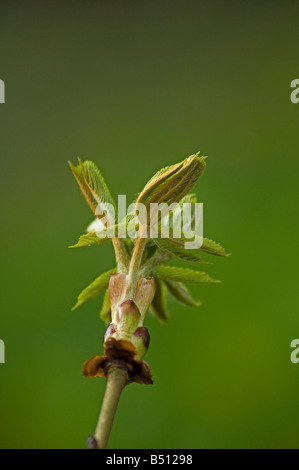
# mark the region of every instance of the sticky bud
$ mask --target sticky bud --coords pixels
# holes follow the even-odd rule
[[[146,312],[147,312],[152,301],[155,293],[155,283],[154,278],[142,278],[138,280],[135,293],[135,301],[137,305],[141,315],[142,319],[144,319]]]
[[[147,328],[145,327],[138,327],[134,333],[134,337],[139,338],[141,338],[145,349],[147,350],[149,346],[150,340],[150,336]]]
[[[117,319],[116,317],[118,313],[118,308],[120,303],[124,298],[127,281],[127,276],[123,273],[117,273],[110,276],[109,286],[109,290],[111,306],[111,314],[112,322],[117,323]]]
[[[118,309],[118,313],[116,314],[117,322],[117,329],[120,335],[124,338],[126,338],[132,335],[138,326],[141,320],[141,316],[138,308],[133,300],[126,300],[120,304]]]

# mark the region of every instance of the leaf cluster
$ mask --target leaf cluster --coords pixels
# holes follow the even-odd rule
[[[195,154],[177,164],[164,168],[156,173],[148,182],[137,198],[136,204],[140,202],[147,205],[153,202],[170,204],[174,202],[178,203],[178,208],[168,215],[169,237],[165,238],[161,236],[163,232],[163,217],[159,221],[159,230],[157,236],[147,239],[140,267],[140,276],[152,276],[155,280],[156,290],[150,309],[163,323],[168,318],[166,303],[167,293],[183,304],[189,306],[200,306],[201,302],[193,298],[186,284],[191,283],[220,283],[205,272],[188,268],[163,265],[172,259],[194,264],[211,264],[201,256],[205,254],[223,257],[227,256],[224,248],[216,242],[204,237],[196,250],[185,249],[185,243],[191,239],[185,232],[183,237],[177,239],[174,235],[176,227],[176,211],[183,207],[184,203],[188,202],[195,206],[197,200],[195,194],[188,193],[206,167],[206,158]],[[101,173],[93,162],[79,160],[79,164],[75,167],[70,163],[71,169],[79,185],[81,190],[92,210],[97,217],[97,221],[91,224],[88,232],[80,236],[78,242],[71,247],[82,247],[103,244],[119,237],[122,241],[122,246],[130,260],[137,240],[130,234],[132,230],[135,234],[139,223],[134,211],[118,224],[113,224],[117,213],[114,201]],[[100,317],[106,324],[110,324],[110,302],[108,286],[110,275],[117,271],[116,267],[99,276],[79,294],[76,305],[72,308],[77,308],[89,299],[105,291]],[[108,212],[111,205],[114,209],[114,214]],[[100,220],[105,212],[105,224]],[[195,235],[191,241],[198,241]]]

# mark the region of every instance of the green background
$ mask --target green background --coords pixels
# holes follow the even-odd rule
[[[0,77],[6,84],[6,103],[0,105],[1,205],[1,291],[0,337],[6,344],[6,363],[0,365],[0,447],[5,448],[84,448],[87,435],[93,433],[104,391],[105,380],[83,378],[82,363],[93,354],[101,354],[104,326],[99,319],[100,296],[71,313],[78,292],[115,262],[112,245],[68,250],[93,218],[67,165],[67,160],[75,161],[78,156],[96,161],[114,195],[127,194],[129,203],[157,169],[178,161],[199,150],[208,157],[206,171],[195,189],[204,207],[204,234],[222,243],[233,256],[226,259],[211,259],[215,263],[205,269],[214,277],[224,280],[222,285],[190,286],[194,295],[204,301],[200,309],[184,307],[169,299],[170,322],[165,326],[149,315],[146,320],[152,339],[146,358],[152,368],[154,386],[130,385],[123,394],[110,441],[110,448],[299,448],[299,366],[290,362],[290,341],[299,337],[298,304],[297,182],[299,142],[298,125],[299,104],[290,102],[290,82],[299,76],[298,51],[298,1],[272,1],[111,1],[13,1],[0,3]]]

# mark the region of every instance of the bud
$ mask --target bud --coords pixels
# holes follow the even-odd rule
[[[117,322],[115,326],[116,326],[119,339],[125,339],[130,340],[133,334],[139,325],[142,321],[140,313],[134,301],[129,299],[123,302],[119,305],[118,310],[116,317]]]
[[[155,292],[155,282],[153,277],[149,277],[147,278],[140,278],[137,283],[135,294],[134,298],[140,312],[141,317],[143,322],[145,316],[153,299]]]
[[[140,361],[147,351],[149,344],[149,334],[147,329],[143,325],[143,320],[154,296],[155,290],[155,283],[153,278],[140,278],[137,283],[134,295],[134,300],[126,298],[127,276],[124,272],[110,275],[109,289],[111,306],[111,315],[112,321],[105,332],[104,339],[104,348],[106,356],[111,358],[122,357],[130,358],[134,361]]]
[[[162,203],[171,204],[175,202],[179,202],[190,190],[205,169],[206,165],[205,161],[206,157],[199,157],[199,151],[198,153],[190,156],[181,162],[161,170],[154,175],[144,188],[137,199],[136,204],[141,203],[148,207],[153,203],[160,204]]]

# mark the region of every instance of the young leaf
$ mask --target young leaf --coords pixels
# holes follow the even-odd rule
[[[155,278],[155,284],[156,288],[154,297],[150,306],[151,311],[155,314],[154,315],[158,317],[161,322],[161,323],[165,323],[167,321],[166,300],[166,291],[164,283],[159,279]]]
[[[191,218],[189,222],[190,226],[194,227],[193,226],[195,222],[196,207],[197,199],[195,193],[189,193],[181,199],[174,210],[168,212],[163,216],[161,216],[161,226],[167,227],[171,230],[184,230],[183,219],[183,214],[184,204],[191,204],[190,213]]]
[[[208,282],[220,283],[221,281],[211,278],[207,273],[199,271],[192,270],[187,268],[168,266],[158,266],[154,271],[154,275],[160,279],[166,281],[170,281],[168,280],[179,282],[193,282],[197,283]]]
[[[186,234],[180,238],[176,238],[172,239],[177,245],[185,246],[185,243],[191,241],[200,245],[201,241],[201,246],[198,250],[211,254],[219,256],[229,256],[221,245],[212,240],[206,238],[202,238],[195,234],[193,235],[188,233],[184,233]],[[172,230],[170,227],[169,231],[170,237],[171,240]]]
[[[181,206],[185,203],[189,203],[194,204],[197,202],[197,195],[194,193],[188,193],[181,199],[179,203]]]
[[[81,247],[88,246],[96,245],[104,242],[109,240],[109,238],[102,238],[102,239],[97,236],[96,233],[92,232],[90,233],[84,234],[80,236],[78,242],[74,245],[70,246],[69,248]]]
[[[75,167],[69,161],[69,165],[79,185],[81,190],[94,213],[98,211],[105,211],[109,220],[108,226],[114,224],[116,219],[116,206],[104,179],[99,170],[93,162],[89,161],[82,162],[79,158],[79,164]],[[96,214],[98,218],[102,218],[103,214]]]
[[[200,250],[205,252],[211,254],[219,256],[229,256],[226,252],[224,248],[219,244],[212,240],[205,238],[203,238],[203,242],[201,247]]]
[[[182,261],[193,263],[210,264],[204,260],[198,255],[190,250],[185,249],[175,242],[174,239],[162,238],[155,238],[154,241],[162,252],[168,253],[171,256],[176,258]]]
[[[128,223],[123,223],[111,226],[103,230],[100,230],[96,232],[90,232],[81,236],[78,241],[75,245],[71,246],[71,248],[78,247],[97,245],[109,240],[112,240],[112,238],[121,237],[123,238],[127,232]]]
[[[147,184],[137,199],[137,203],[142,203],[149,208],[150,203],[155,203],[159,204],[164,203],[170,204],[174,202],[178,202],[186,195],[202,173],[206,166],[205,161],[206,157],[198,157],[199,153],[190,156],[178,164],[165,168],[156,173]]]
[[[114,268],[102,274],[97,278],[79,294],[76,305],[72,308],[72,310],[76,309],[78,307],[91,298],[92,298],[97,295],[108,287],[111,274],[116,272],[116,268]]]
[[[177,171],[183,166],[183,161],[166,167],[165,167],[157,171],[151,178],[147,183],[140,194],[138,199],[137,202],[141,202],[147,198],[151,193],[153,193],[156,188],[158,188],[162,181],[174,174]]]
[[[104,322],[107,327],[111,322],[111,306],[109,289],[106,289],[106,290],[103,301],[102,306],[100,313],[100,317]]]
[[[198,301],[194,300],[186,286],[183,284],[178,282],[167,280],[169,281],[165,281],[165,283],[169,292],[171,293],[173,297],[182,303],[189,306],[195,306],[197,307],[202,305],[201,301]]]

